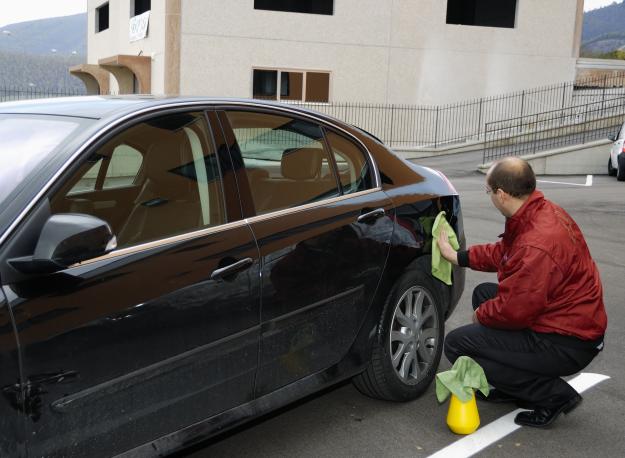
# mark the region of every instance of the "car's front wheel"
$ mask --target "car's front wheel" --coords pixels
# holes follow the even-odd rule
[[[423,393],[432,382],[441,357],[444,335],[443,305],[433,278],[414,267],[406,271],[396,282],[386,303],[378,328],[378,335],[372,351],[372,358],[366,370],[353,379],[355,386],[364,394],[376,398],[395,401],[406,401],[414,399]]]
[[[619,154],[617,157],[617,171],[616,176],[618,181],[625,181],[625,154]]]
[[[610,158],[609,156],[608,163],[608,175],[611,176],[616,176],[617,174],[617,169],[612,166],[611,156]]]

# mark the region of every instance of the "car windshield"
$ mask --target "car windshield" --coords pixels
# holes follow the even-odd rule
[[[80,124],[78,120],[67,118],[38,117],[7,115],[0,115],[0,208],[19,186],[38,166],[50,159],[50,155],[55,148],[77,129]]]

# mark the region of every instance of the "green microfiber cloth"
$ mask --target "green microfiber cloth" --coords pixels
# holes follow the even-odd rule
[[[473,389],[478,389],[487,397],[489,393],[489,386],[486,377],[482,368],[478,363],[468,356],[460,356],[453,365],[451,370],[441,372],[436,375],[436,395],[439,403],[444,402],[451,393],[457,396],[462,402],[466,402],[470,400],[473,394]]]
[[[432,227],[432,235],[433,239],[432,244],[432,275],[446,284],[451,286],[452,282],[451,277],[452,267],[451,263],[441,256],[439,247],[436,241],[438,238],[441,230],[445,229],[447,233],[449,242],[455,250],[459,250],[459,245],[456,234],[445,218],[445,211],[441,211],[437,216]]]

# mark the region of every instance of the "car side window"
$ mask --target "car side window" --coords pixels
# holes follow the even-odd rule
[[[625,139],[625,125],[622,125],[620,129],[619,133],[617,137],[618,140],[622,140]]]
[[[246,111],[227,111],[227,116],[234,133],[244,164],[257,215],[281,209],[289,208],[333,197],[340,195],[327,150],[324,147],[322,129],[316,124],[296,118],[279,115]]]
[[[224,223],[226,219],[222,186],[217,159],[209,137],[209,131],[203,113],[185,113],[158,117],[131,127],[114,137],[92,154],[51,199],[52,213],[82,213],[95,216],[108,222],[116,235],[120,248],[168,237]]]
[[[126,144],[121,144],[114,149],[106,171],[102,185],[102,189],[109,189],[133,185],[143,161],[143,156],[138,150]]]
[[[362,150],[354,143],[341,135],[328,131],[326,136],[336,162],[343,194],[348,194],[369,189],[373,187],[373,182],[369,165]]]

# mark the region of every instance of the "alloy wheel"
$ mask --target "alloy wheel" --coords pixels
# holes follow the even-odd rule
[[[390,332],[390,351],[391,363],[397,375],[404,383],[415,384],[424,379],[432,364],[437,346],[441,338],[439,328],[437,307],[430,293],[425,289],[419,286],[414,286],[405,291],[397,303],[392,318]]]

